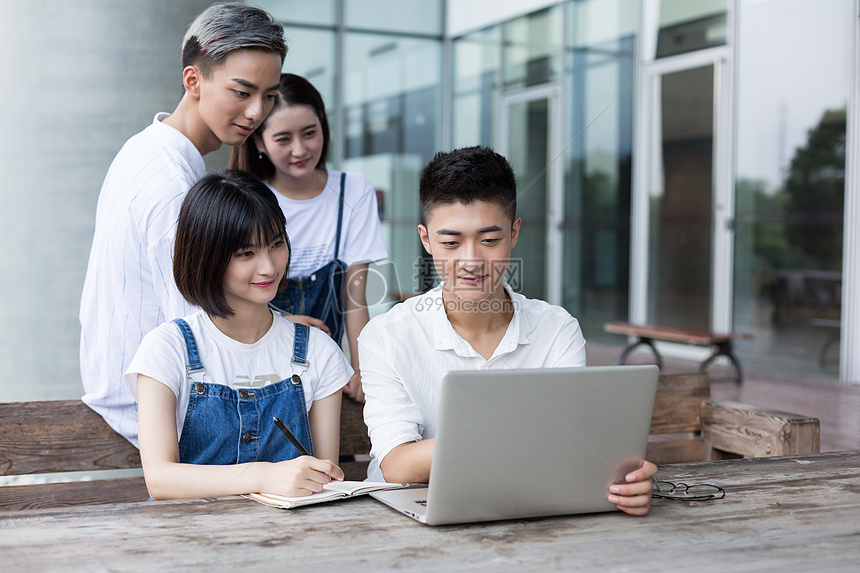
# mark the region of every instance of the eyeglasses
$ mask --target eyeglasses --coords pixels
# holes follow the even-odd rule
[[[693,484],[689,485],[684,483],[675,484],[670,482],[656,480],[652,482],[652,498],[689,501],[700,501],[718,499],[723,499],[725,496],[725,490],[718,486],[707,484]]]

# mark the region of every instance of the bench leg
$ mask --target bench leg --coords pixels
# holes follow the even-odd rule
[[[620,356],[617,362],[617,365],[623,365],[629,355],[637,346],[642,345],[648,346],[652,351],[659,369],[663,369],[662,357],[657,350],[651,338],[643,337],[639,337],[636,341],[626,347]]]
[[[827,355],[835,343],[838,347],[839,339],[839,331],[837,330],[835,334],[831,332],[820,350],[819,359],[819,363],[822,368],[826,368],[828,366]],[[838,366],[838,357],[836,363]]]
[[[733,346],[731,341],[716,343],[717,350],[699,366],[698,371],[700,373],[705,373],[707,367],[717,358],[721,356],[727,357],[737,372],[736,384],[740,385],[742,383],[743,373],[741,365],[739,360],[733,351]]]

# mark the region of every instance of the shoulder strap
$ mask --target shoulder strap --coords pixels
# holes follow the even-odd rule
[[[334,260],[337,260],[339,256],[339,250],[341,234],[345,188],[345,181],[346,173],[341,171],[339,196],[338,213],[336,239],[334,255]]]
[[[201,360],[195,338],[188,323],[184,319],[178,318],[172,321],[178,326],[185,341],[188,359],[187,366],[187,371],[189,375],[200,372],[201,374],[206,371]]]
[[[293,352],[292,362],[301,366],[307,367],[309,363],[307,359],[307,355],[309,335],[310,330],[308,325],[300,323],[294,323],[295,327],[295,332]]]

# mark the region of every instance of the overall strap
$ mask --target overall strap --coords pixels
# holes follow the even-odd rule
[[[334,260],[337,260],[339,255],[339,249],[341,234],[345,188],[345,181],[346,173],[341,171],[338,213],[337,224],[336,239],[334,255]]]
[[[188,323],[184,319],[178,318],[172,321],[178,326],[185,341],[188,359],[187,367],[187,371],[190,377],[194,374],[198,373],[201,375],[206,371],[201,360],[195,338]]]
[[[295,323],[295,334],[293,352],[292,362],[306,368],[310,365],[307,359],[308,342],[310,330],[308,325],[299,323]]]

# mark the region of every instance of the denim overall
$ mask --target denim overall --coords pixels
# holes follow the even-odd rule
[[[277,295],[270,304],[275,308],[289,314],[312,316],[325,322],[334,340],[340,344],[344,328],[343,309],[343,286],[346,264],[338,259],[343,212],[345,181],[345,172],[341,174],[334,256],[333,260],[315,271],[310,276],[290,278],[284,292]]]
[[[312,441],[301,379],[297,374],[272,385],[237,390],[223,384],[203,382],[204,367],[200,358],[195,338],[188,323],[182,319],[174,319],[185,340],[188,356],[187,373],[191,381],[190,398],[179,442],[180,462],[210,465],[225,465],[258,461],[277,462],[294,458],[301,455],[288,439],[273,423],[273,417],[280,417],[312,455]],[[296,323],[292,362],[307,371],[307,350],[310,331],[306,325]]]

